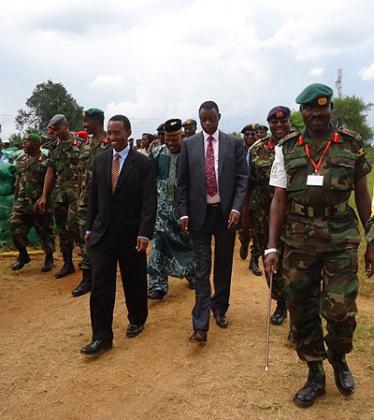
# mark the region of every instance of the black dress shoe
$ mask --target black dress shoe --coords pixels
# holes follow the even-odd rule
[[[277,306],[274,312],[271,317],[271,324],[277,326],[282,325],[282,323],[286,320],[287,316],[287,311],[285,302],[279,301],[277,301]]]
[[[138,325],[130,323],[127,328],[126,332],[126,336],[130,338],[134,337],[138,335],[143,331],[144,327],[144,325]]]
[[[72,262],[73,261],[66,261],[61,269],[55,275],[56,278],[61,278],[71,274],[75,272],[75,268]]]
[[[219,328],[224,328],[224,329],[228,327],[228,320],[226,316],[225,315],[221,315],[214,312],[213,311],[213,315],[216,321],[217,326],[221,327]]]
[[[343,395],[348,396],[353,394],[354,392],[355,385],[354,381],[353,376],[348,366],[344,356],[340,356],[334,355],[330,352],[328,352],[328,359],[332,366],[334,371],[335,381],[336,385],[338,389]]]
[[[239,252],[240,257],[242,260],[246,260],[246,259],[248,255],[248,245],[245,245],[241,244]]]
[[[148,293],[148,297],[149,299],[158,300],[162,300],[165,295],[166,294],[162,292],[157,290],[155,290]]]
[[[190,342],[206,343],[207,341],[207,331],[201,330],[194,330],[194,331],[190,338],[189,339]]]
[[[83,347],[80,351],[82,354],[89,355],[96,355],[106,350],[108,350],[112,348],[112,341],[107,341],[99,339],[93,341],[89,344]]]
[[[322,362],[312,362],[308,363],[309,367],[309,373],[307,381],[303,387],[299,390],[298,390],[293,399],[295,405],[301,408],[306,408],[312,406],[317,398],[325,394],[325,376],[323,372]]]
[[[249,270],[252,271],[253,274],[257,276],[262,276],[262,272],[260,268],[259,267],[258,263],[258,259],[252,257],[249,264]]]
[[[83,277],[80,283],[72,292],[73,297],[78,297],[87,293],[91,291],[91,270],[84,269],[82,270],[83,274]]]

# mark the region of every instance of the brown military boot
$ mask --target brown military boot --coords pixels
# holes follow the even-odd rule
[[[23,268],[24,265],[28,264],[31,260],[26,248],[24,247],[20,247],[19,250],[19,255],[17,259],[11,266],[11,267],[13,271],[17,271]]]

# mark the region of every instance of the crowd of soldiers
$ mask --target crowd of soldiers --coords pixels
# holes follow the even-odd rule
[[[308,120],[308,112],[331,113],[330,101],[333,91],[317,84],[298,97],[309,138],[291,128],[290,109],[284,106],[273,107],[267,114],[268,127],[254,122],[241,129],[249,171],[248,191],[241,217],[239,233],[241,259],[246,260],[250,252],[249,269],[255,276],[262,276],[259,258],[264,258],[267,282],[272,277],[271,295],[277,304],[271,319],[272,325],[281,325],[287,317],[287,309],[292,308],[289,339],[296,345],[299,357],[309,363],[308,381],[295,397],[295,404],[305,407],[312,404],[317,397],[325,392],[324,375],[321,361],[326,357],[319,341],[315,348],[311,347],[320,329],[320,318],[293,299],[298,292],[292,281],[301,277],[306,264],[304,256],[316,253],[325,238],[334,243],[335,259],[312,275],[317,278],[322,272],[333,281],[335,271],[348,279],[344,287],[351,288],[351,292],[334,288],[322,315],[328,320],[328,344],[336,353],[327,355],[333,366],[337,385],[344,395],[350,395],[354,389],[353,379],[343,356],[351,350],[352,335],[355,328],[354,315],[356,311],[354,300],[357,293],[357,224],[348,207],[347,201],[352,190],[359,191],[357,186],[371,169],[364,157],[364,150],[359,135],[346,129],[331,128],[329,113],[325,119],[332,134],[329,144],[338,144],[332,153],[331,164],[324,166],[325,178],[331,188],[327,197],[318,197],[321,208],[309,204],[317,199],[308,196],[307,186],[318,186],[323,180],[308,153],[313,141],[313,119]],[[20,254],[11,269],[18,270],[31,261],[27,251],[29,230],[33,225],[39,233],[45,256],[42,272],[52,271],[53,266],[53,254],[55,250],[54,229],[59,237],[60,250],[64,263],[55,276],[61,278],[75,272],[72,256],[74,246],[78,245],[81,255],[80,265],[83,275],[80,283],[72,292],[73,296],[83,295],[91,290],[91,268],[89,254],[85,241],[87,208],[93,164],[96,155],[110,146],[104,128],[104,112],[96,107],[85,110],[83,134],[73,134],[64,115],[59,114],[52,117],[48,125],[48,156],[41,152],[42,138],[36,133],[27,133],[24,138],[24,153],[16,162],[16,184],[14,204],[10,220],[13,242]],[[174,202],[177,179],[178,156],[185,141],[196,133],[197,123],[191,119],[183,122],[175,117],[159,125],[156,134],[144,133],[141,139],[135,141],[132,146],[155,161],[158,201],[155,231],[148,263],[148,298],[161,299],[168,293],[168,275],[186,279],[190,288],[195,288],[196,263],[190,238],[182,233],[175,213]],[[289,209],[294,218],[291,222],[278,219],[277,211],[282,215],[283,207],[276,207],[283,200],[273,195],[277,186],[284,187],[290,197],[296,197]],[[374,235],[374,222],[372,216],[366,224],[366,239],[373,247]],[[302,258],[291,260],[289,255],[306,244]],[[308,159],[316,170],[314,175],[305,175]],[[277,160],[276,145],[283,145],[284,156]],[[360,197],[356,197],[361,220],[365,221],[369,215],[360,213]],[[325,225],[325,221],[339,214],[343,215]],[[320,166],[328,150],[327,146],[319,161]],[[288,180],[279,184],[285,170]],[[317,291],[308,286],[308,292],[314,296]],[[344,266],[344,258],[350,261],[349,269]],[[371,247],[368,262],[374,257]],[[314,301],[305,303],[311,306],[314,312]],[[286,256],[283,261],[287,266],[282,268],[283,252]],[[283,231],[282,242],[278,247],[280,235]],[[344,225],[348,213],[349,221]],[[286,286],[284,272],[288,280]]]

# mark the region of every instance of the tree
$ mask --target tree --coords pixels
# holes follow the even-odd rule
[[[38,131],[42,131],[46,129],[48,123],[52,116],[56,114],[64,114],[68,120],[71,129],[76,130],[81,128],[83,120],[83,109],[71,95],[67,91],[61,83],[53,83],[50,79],[47,82],[38,84],[33,91],[32,95],[27,99],[26,104],[27,109],[20,109],[15,119],[17,125],[21,130],[25,127]]]
[[[292,111],[291,114],[290,119],[292,128],[300,132],[303,132],[305,128],[304,122],[301,113],[298,111]]]
[[[238,132],[234,132],[236,131],[229,133],[230,135],[241,139],[242,137],[240,133]]]
[[[360,134],[364,142],[366,143],[373,138],[374,132],[367,122],[367,114],[374,104],[370,103],[365,103],[362,99],[355,96],[347,96],[340,98],[336,98],[334,101],[334,108],[332,118],[333,123],[339,127],[345,127]]]

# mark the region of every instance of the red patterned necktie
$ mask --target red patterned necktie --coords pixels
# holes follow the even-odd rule
[[[214,137],[209,136],[207,140],[208,142],[206,154],[206,163],[205,167],[206,179],[206,186],[207,194],[212,197],[217,194],[218,190],[215,170],[214,159],[214,154],[213,143]]]
[[[120,170],[120,157],[118,153],[116,153],[113,158],[112,165],[112,193],[114,193],[115,192],[119,176]]]

